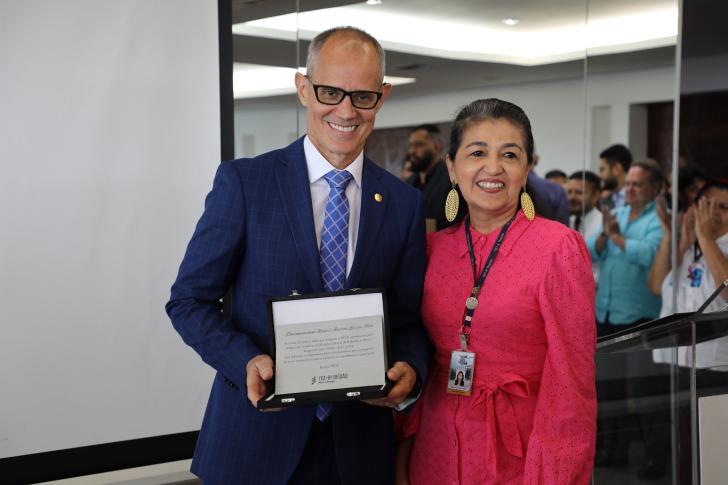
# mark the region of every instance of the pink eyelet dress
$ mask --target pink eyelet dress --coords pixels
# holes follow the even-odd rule
[[[473,393],[468,397],[446,393],[450,353],[459,348],[459,334],[465,303],[474,282],[463,225],[431,234],[428,243],[428,262],[422,308],[423,321],[435,349],[433,369],[424,391],[413,411],[406,417],[401,429],[403,436],[415,435],[409,470],[411,485],[539,484],[550,485],[588,484],[591,476],[596,434],[594,283],[589,253],[581,236],[564,225],[539,217],[529,222],[520,211],[505,237],[481,292],[473,319],[469,350],[476,352]],[[479,275],[500,230],[485,235],[471,230]]]

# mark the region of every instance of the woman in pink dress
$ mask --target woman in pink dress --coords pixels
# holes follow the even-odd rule
[[[475,101],[461,110],[453,123],[447,164],[453,187],[457,183],[469,213],[458,225],[432,234],[428,242],[428,263],[422,308],[423,321],[435,348],[434,367],[419,402],[404,424],[397,481],[414,485],[438,484],[531,484],[562,485],[590,483],[596,433],[594,284],[589,253],[580,235],[559,223],[535,216],[525,183],[533,161],[533,139],[529,120],[518,106],[494,98]],[[459,372],[464,372],[464,385],[454,385]]]

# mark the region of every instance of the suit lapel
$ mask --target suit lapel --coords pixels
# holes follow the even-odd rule
[[[323,290],[312,210],[312,205],[308,172],[303,147],[303,137],[285,149],[278,161],[276,173],[277,184],[286,215],[300,259],[302,265],[313,292],[322,292]]]
[[[363,273],[366,268],[379,233],[384,221],[389,197],[385,187],[380,180],[381,174],[375,170],[371,161],[365,158],[362,173],[362,192],[358,234],[354,260],[346,285],[347,288],[357,287]]]

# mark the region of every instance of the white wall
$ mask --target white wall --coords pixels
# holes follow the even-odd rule
[[[582,159],[584,131],[584,85],[581,79],[555,82],[530,83],[508,86],[450,92],[424,97],[397,100],[395,91],[383,108],[377,120],[379,128],[452,120],[460,107],[478,98],[495,97],[514,102],[525,110],[531,120],[537,152],[541,156],[538,171],[541,175],[552,168],[561,168],[568,172],[573,167],[581,167]]]
[[[297,126],[297,101],[292,100],[286,104],[278,103],[272,108],[244,108],[236,107],[234,116],[235,128],[235,158],[253,156],[288,145],[298,135]]]
[[[531,120],[538,153],[541,160],[537,171],[542,175],[550,169],[559,168],[568,173],[583,168],[584,162],[593,169],[598,167],[598,160],[593,159],[592,153],[591,110],[593,106],[607,106],[611,115],[609,143],[629,143],[630,104],[672,100],[674,93],[675,76],[673,67],[606,74],[590,74],[586,86],[583,79],[575,79],[466,90],[454,92],[448,91],[433,95],[398,99],[396,86],[377,118],[377,129],[451,120],[460,107],[475,99],[485,97],[497,97],[514,102],[524,108]],[[295,115],[293,108],[278,107],[270,110],[236,110],[236,140],[240,140],[244,134],[254,135],[257,154],[283,145],[283,130],[275,130],[277,120],[288,120]],[[301,130],[305,130],[305,116],[300,116]]]
[[[594,106],[609,106],[611,110],[611,143],[621,143],[629,145],[630,137],[630,105],[674,100],[676,80],[674,67],[635,71],[629,71],[607,74],[589,75],[587,87],[587,103],[590,110]],[[591,123],[591,117],[587,117],[587,140],[592,140]],[[586,153],[598,153],[602,147],[590,147]],[[592,159],[592,167],[598,167],[598,160]]]
[[[0,8],[0,254],[0,458],[199,429],[212,374],[191,349],[187,348],[173,329],[163,309],[183,253],[201,209],[220,156],[219,91],[216,3],[205,0],[121,0],[102,2],[95,0],[2,0]]]

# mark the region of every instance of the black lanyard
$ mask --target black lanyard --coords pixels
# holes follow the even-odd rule
[[[466,304],[461,331],[461,347],[465,348],[472,323],[472,317],[478,305],[478,296],[501,245],[507,231],[515,218],[515,214],[502,228],[497,238],[481,273],[479,279],[477,275],[476,259],[471,236],[469,216],[465,221],[465,231],[467,244],[473,272],[474,284],[470,295],[466,300]]]
[[[693,263],[697,263],[702,257],[703,253],[701,248],[697,240],[694,243],[693,250],[694,248],[693,255]]]

